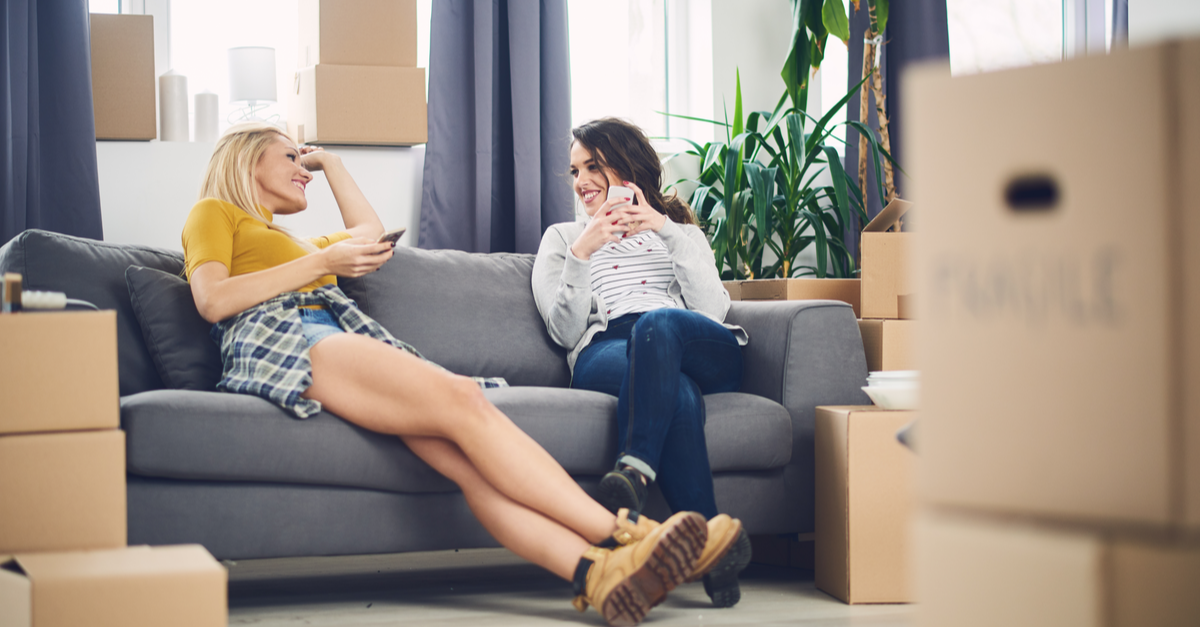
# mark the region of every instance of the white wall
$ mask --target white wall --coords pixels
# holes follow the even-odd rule
[[[1144,45],[1167,39],[1200,35],[1200,0],[1131,0],[1129,4],[1129,45]]]
[[[722,121],[726,110],[732,120],[735,103],[736,72],[740,71],[744,116],[755,110],[773,110],[784,90],[784,84],[780,74],[791,43],[792,21],[790,3],[785,0],[712,0],[713,118]],[[821,100],[819,88],[815,80],[810,90],[809,101],[818,107]]]
[[[101,141],[96,143],[104,235],[108,242],[154,246],[181,251],[180,233],[189,211],[196,201],[201,178],[213,148],[213,143],[181,142],[123,142]],[[401,241],[401,245],[415,245],[419,219],[424,147],[370,147],[328,147],[339,155],[387,228],[408,227],[409,231]],[[318,173],[307,189],[309,208],[298,215],[279,217],[279,223],[302,235],[323,235],[343,228],[336,204],[322,174]]]

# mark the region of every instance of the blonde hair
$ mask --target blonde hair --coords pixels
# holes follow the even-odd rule
[[[266,215],[266,209],[259,204],[255,174],[256,165],[266,150],[281,137],[285,139],[294,146],[295,142],[283,131],[271,125],[259,122],[247,122],[232,126],[218,139],[212,156],[206,169],[199,193],[199,199],[213,198],[233,204],[250,216],[271,229],[286,235],[306,251],[313,252],[319,249],[310,242],[297,236],[287,229],[272,222]]]

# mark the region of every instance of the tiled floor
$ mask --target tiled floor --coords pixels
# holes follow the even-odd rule
[[[379,556],[281,559],[230,563],[230,624],[269,626],[365,626],[403,624],[448,626],[501,625],[604,625],[604,621],[593,609],[580,616],[570,604],[570,585],[500,549]],[[908,627],[913,624],[914,606],[901,605],[848,606],[813,588],[812,572],[753,564],[743,575],[741,604],[731,609],[713,609],[700,584],[683,585],[647,617],[644,625],[802,625],[806,627]]]

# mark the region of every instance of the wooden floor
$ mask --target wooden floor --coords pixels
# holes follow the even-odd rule
[[[287,559],[226,562],[230,572],[230,625],[268,626],[368,626],[402,624],[447,626],[605,625],[593,608],[581,616],[570,604],[571,585],[499,548],[380,556]],[[848,606],[814,588],[811,571],[752,564],[742,575],[743,600],[733,609],[713,609],[700,583],[681,586],[649,614],[643,625],[801,625],[807,627],[911,627],[915,608],[907,605]]]

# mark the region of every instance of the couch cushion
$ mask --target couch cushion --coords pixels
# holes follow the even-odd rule
[[[394,257],[378,271],[357,279],[339,279],[339,286],[367,313],[400,339],[417,347],[427,358],[461,375],[504,377],[512,386],[568,386],[570,378],[564,351],[551,340],[533,300],[531,282],[534,255],[506,254],[476,254],[446,250],[424,250],[397,246]]]
[[[135,317],[125,277],[125,270],[134,264],[177,274],[183,267],[182,255],[171,251],[139,246],[113,244],[34,229],[23,232],[0,249],[0,271],[23,274],[25,289],[65,292],[68,297],[88,301],[103,309],[116,310],[119,366],[119,386],[121,396],[164,387],[147,350],[140,327]]]
[[[253,396],[163,389],[121,399],[122,426],[127,433],[128,472],[149,477],[223,481],[248,481],[356,487],[406,493],[453,491],[457,488],[414,456],[397,438],[361,429],[325,412],[306,420],[297,420],[267,401]],[[485,391],[486,395],[573,475],[600,475],[610,470],[616,456],[615,398],[595,392],[554,388],[512,387]],[[735,393],[706,396],[708,418],[706,429],[713,472],[767,470],[788,464],[791,452],[791,420],[783,406],[757,396]]]
[[[219,349],[209,336],[212,325],[201,317],[196,307],[189,284],[179,276],[140,266],[132,266],[125,271],[134,311],[149,351],[160,376],[168,388],[175,389],[215,391],[222,374],[222,363]]]

